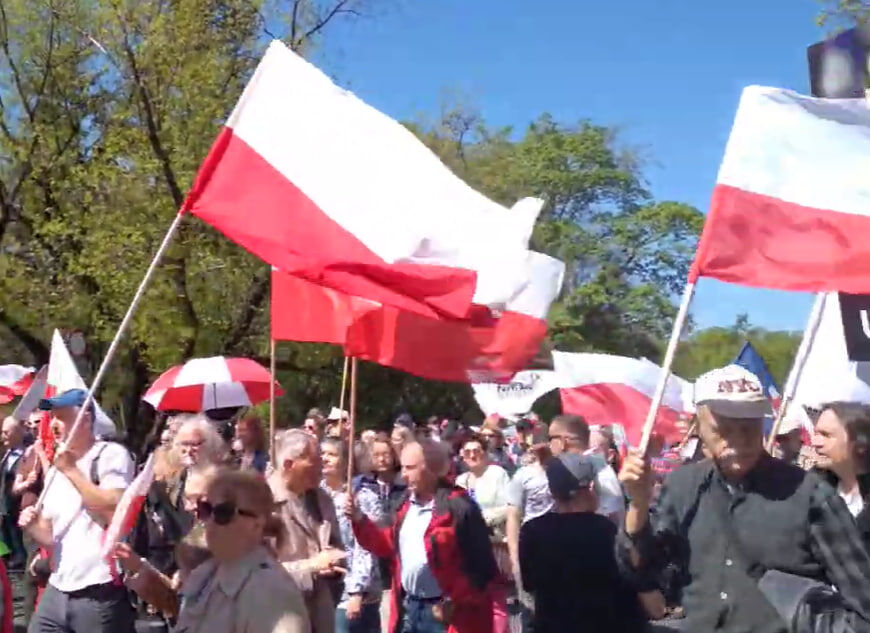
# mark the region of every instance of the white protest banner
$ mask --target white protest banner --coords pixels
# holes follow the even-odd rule
[[[533,405],[536,400],[547,393],[559,387],[555,372],[546,370],[528,370],[517,373],[508,383],[472,383],[476,401],[485,415],[497,414],[509,419],[513,419],[531,411]]]

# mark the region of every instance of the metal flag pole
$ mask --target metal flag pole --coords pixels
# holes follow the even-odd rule
[[[124,317],[88,390],[85,401],[79,410],[67,437],[73,437],[82,421],[84,415],[94,400],[94,395],[100,386],[107,370],[146,290],[157,268],[184,216],[184,208],[177,213],[152,260],[140,284]],[[52,466],[46,475],[45,484],[35,506],[37,513],[41,511],[46,495],[56,474],[56,469]],[[65,443],[59,447],[59,452],[65,448]]]
[[[358,358],[354,357],[351,364],[349,427],[347,449],[347,486],[348,494],[352,494],[352,486],[354,459],[354,444],[357,401],[357,386]]]
[[[686,284],[667,348],[662,368],[653,398],[645,421],[641,440],[638,448],[641,454],[645,454],[648,446],[660,405],[662,401],[673,362],[677,346],[685,324],[695,287],[695,282],[691,281]]]
[[[270,460],[273,468],[276,468],[276,444],[275,440],[276,430],[276,410],[275,406],[276,396],[276,340],[270,337],[270,390],[269,394],[270,398],[269,421],[270,445]]]
[[[766,448],[769,453],[773,450],[775,440],[789,405],[794,398],[800,378],[810,352],[823,315],[827,293],[818,293],[814,303],[798,350],[787,380],[781,404],[773,423],[771,430],[766,442]]]

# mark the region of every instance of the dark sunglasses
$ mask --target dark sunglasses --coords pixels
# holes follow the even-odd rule
[[[259,514],[236,507],[235,503],[230,501],[214,504],[204,500],[199,500],[196,506],[196,515],[199,520],[206,521],[212,516],[217,525],[225,526],[231,523],[237,514],[242,516],[246,516],[252,518],[258,518]]]

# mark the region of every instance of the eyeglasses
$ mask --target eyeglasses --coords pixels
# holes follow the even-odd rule
[[[574,441],[578,440],[577,436],[568,434],[549,434],[549,441],[552,442],[553,440]]]
[[[235,503],[230,501],[214,504],[204,500],[198,500],[196,506],[196,517],[202,521],[206,521],[211,517],[217,525],[225,526],[231,523],[237,514],[251,518],[259,518],[258,514],[248,510],[241,509],[236,507]]]
[[[204,441],[188,441],[186,442],[179,442],[179,445],[183,448],[200,448],[204,443]]]
[[[466,456],[471,456],[478,455],[482,454],[482,450],[478,448],[474,448],[470,449],[464,449],[462,450],[462,454]]]

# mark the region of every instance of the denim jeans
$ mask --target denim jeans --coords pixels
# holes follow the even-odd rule
[[[351,620],[347,619],[345,608],[337,608],[335,616],[335,633],[380,633],[381,628],[380,623],[380,603],[364,603],[358,618]]]
[[[401,633],[445,633],[446,627],[443,623],[436,620],[432,612],[433,602],[429,601],[420,601],[408,598],[404,602],[404,616],[402,624]]]

